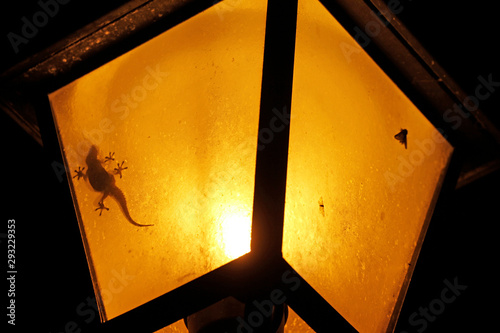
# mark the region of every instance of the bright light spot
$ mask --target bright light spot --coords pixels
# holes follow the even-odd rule
[[[235,259],[249,252],[250,251],[251,229],[251,219],[250,212],[243,210],[238,210],[236,211],[226,211],[221,219],[222,245],[226,256],[231,259]]]

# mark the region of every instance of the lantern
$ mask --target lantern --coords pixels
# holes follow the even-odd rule
[[[437,108],[445,92],[424,101],[422,87],[408,87],[398,75],[391,76],[364,48],[379,35],[391,33],[378,17],[368,21],[369,7],[317,0],[281,1],[232,1],[213,2],[193,1],[156,7],[163,11],[148,28],[114,51],[67,71],[47,88],[48,99],[69,183],[104,330],[127,329],[154,331],[185,318],[189,332],[232,328],[237,331],[264,332],[282,330],[288,316],[289,325],[308,325],[316,331],[335,330],[379,332],[392,331],[454,150],[442,128],[428,120],[429,108]],[[102,30],[85,43],[94,47],[119,32],[114,29],[125,27],[128,17]],[[152,5],[136,15],[136,22],[155,12]],[[54,63],[75,62],[62,55]],[[367,22],[361,30],[356,24],[356,18]],[[393,40],[390,47],[402,49]],[[56,75],[59,68],[47,66]]]

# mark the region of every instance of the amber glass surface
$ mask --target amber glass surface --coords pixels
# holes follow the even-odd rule
[[[223,1],[49,95],[69,177],[71,189],[102,318],[110,319],[223,265],[249,251],[263,55],[266,1]],[[143,227],[134,225],[123,211],[119,196],[109,183],[112,177],[128,203],[126,208],[133,222],[151,226]],[[103,201],[107,209],[100,210],[98,205],[105,191],[111,194]],[[96,179],[95,173],[99,166],[107,171],[106,176]],[[84,167],[82,179],[73,171]],[[93,145],[98,155],[92,155]]]
[[[405,286],[423,235],[453,149],[450,145],[424,116],[317,0],[299,0],[292,104],[283,247],[284,258],[343,316],[360,332],[385,332],[392,316],[400,310],[396,306],[400,293],[405,293]],[[403,129],[407,129],[407,147],[401,142],[403,134],[395,137]]]
[[[286,333],[314,333],[315,331],[307,325],[307,323],[302,320],[290,307],[288,310],[288,316],[287,321],[284,328],[285,332]],[[331,330],[334,330],[333,326]]]

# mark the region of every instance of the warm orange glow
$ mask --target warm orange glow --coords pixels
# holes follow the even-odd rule
[[[343,316],[360,332],[386,332],[393,313],[398,311],[396,304],[417,248],[433,207],[433,199],[439,188],[453,148],[317,0],[300,0],[299,4],[292,104],[283,247],[284,258]],[[394,137],[402,128],[407,129],[407,149]]]
[[[239,257],[244,254],[248,253],[250,251],[251,219],[250,210],[236,210],[231,207],[228,210],[222,213],[221,222],[221,243],[224,250],[224,254],[230,259],[234,259]]]
[[[113,173],[118,163],[124,162],[122,176],[114,175],[115,184],[124,194],[130,216],[137,223],[155,225],[150,227],[137,227],[123,214],[118,200],[111,195],[105,198],[102,216],[97,210],[102,193],[96,190],[88,179],[69,177],[87,255],[102,317],[109,319],[176,288],[248,252],[250,239],[250,220],[253,196],[260,96],[264,42],[266,1],[238,1],[222,1],[201,13],[53,93],[49,96],[68,170],[90,169],[86,159],[92,145],[97,147],[97,158],[108,172]],[[105,162],[111,151],[115,160]]]
[[[111,174],[124,166],[123,175],[112,176],[126,199],[127,209],[111,193],[100,207],[102,194],[88,178],[68,176],[102,317],[110,319],[203,275],[250,251],[250,241],[265,26],[266,0],[226,0],[51,94],[50,100],[68,170],[91,169],[87,157],[97,146],[95,161]],[[391,316],[399,310],[396,303],[416,254],[453,148],[317,0],[299,0],[283,245],[283,258],[360,332],[383,332],[387,330]],[[404,128],[408,131],[407,148],[393,137]],[[292,314],[296,329],[305,329],[305,324]],[[139,227],[134,223],[155,225],[148,227]]]

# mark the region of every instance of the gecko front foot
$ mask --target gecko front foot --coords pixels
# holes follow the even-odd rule
[[[77,177],[77,180],[81,179],[79,178],[84,178],[85,176],[83,172],[85,169],[85,167],[81,168],[82,167],[78,167],[78,170],[74,170],[74,171],[76,174],[73,178]]]
[[[104,162],[114,161],[115,160],[114,155],[116,153],[112,152],[111,152],[104,158]]]
[[[114,168],[115,174],[118,174],[122,179],[122,171],[128,169],[128,167],[123,167],[124,161],[122,161],[120,165],[120,163],[117,163],[117,168]]]
[[[95,209],[95,211],[100,210],[99,216],[101,216],[103,210],[106,209],[108,212],[109,210],[109,208],[104,206],[104,203],[102,202],[100,202],[98,203],[99,207]]]

